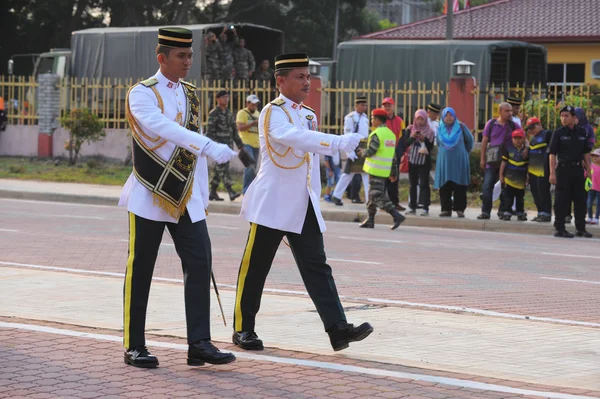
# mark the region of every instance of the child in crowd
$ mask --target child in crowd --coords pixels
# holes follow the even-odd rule
[[[325,156],[324,162],[326,169],[326,175],[327,183],[325,191],[324,200],[327,202],[331,202],[331,194],[332,190],[338,182],[340,177],[341,167],[341,161],[339,153],[332,156]]]
[[[502,203],[503,207],[500,211],[501,220],[509,221],[513,215],[511,206],[515,201],[516,209],[516,214],[519,221],[527,221],[527,216],[524,209],[524,202],[525,188],[527,184],[528,174],[528,165],[525,142],[525,135],[523,129],[517,129],[512,132],[512,143],[508,145],[503,156],[500,171],[500,180],[505,186],[503,193],[504,198]]]
[[[588,215],[587,223],[595,225],[599,224],[600,210],[600,147],[591,153],[592,164],[591,166],[592,176],[588,176],[592,182],[592,186],[588,193],[587,203]],[[595,201],[596,203],[596,208],[595,217],[593,217],[593,206]]]
[[[550,222],[552,213],[552,200],[550,191],[549,172],[549,155],[547,151],[550,140],[552,135],[552,131],[544,129],[539,118],[535,117],[527,119],[526,130],[530,135],[530,145],[528,162],[529,182],[530,187],[538,213],[538,215],[531,220],[539,222]]]

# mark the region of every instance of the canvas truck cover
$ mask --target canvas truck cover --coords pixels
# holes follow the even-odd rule
[[[500,49],[526,48],[542,54],[544,65],[546,61],[546,51],[542,46],[516,41],[442,40],[420,41],[402,40],[357,40],[339,43],[338,48],[338,55],[337,80],[345,82],[357,81],[410,82],[448,82],[453,73],[452,64],[464,59],[476,64],[473,70],[473,74],[481,86],[489,82],[492,65],[492,53]]]
[[[93,28],[73,32],[71,41],[72,59],[72,73],[73,77],[102,78],[132,78],[136,80],[154,75],[158,69],[155,50],[157,45],[157,38],[159,26],[151,27],[121,27]],[[276,55],[283,52],[284,40],[282,31],[259,25],[239,23],[222,23],[218,24],[192,25],[181,25],[193,32],[194,63],[186,80],[200,80],[203,60],[204,35],[210,31],[220,34],[224,26],[234,25],[239,36],[246,39],[246,47],[254,53],[257,64],[263,59],[273,60]]]

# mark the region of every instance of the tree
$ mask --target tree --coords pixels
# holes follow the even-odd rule
[[[102,26],[102,16],[98,9],[101,0],[53,0],[51,8],[44,0],[5,0],[0,3],[0,33],[4,39],[0,41],[0,74],[6,73],[7,61],[11,55],[22,53],[38,53],[47,51],[51,48],[62,47],[70,47],[71,32],[75,30],[93,27]]]
[[[425,0],[425,1],[436,4],[436,8],[435,6],[436,11],[442,14],[444,9],[444,4],[445,4],[447,0]],[[495,1],[496,0],[471,0],[470,3],[471,7],[473,7],[481,5]],[[460,10],[464,5],[463,0],[459,0]]]
[[[89,109],[75,109],[70,114],[66,115],[61,118],[61,124],[65,129],[69,130],[69,139],[65,143],[65,149],[69,150],[69,165],[76,165],[83,143],[86,142],[90,143],[102,140],[105,136],[103,125],[100,121],[97,115],[93,114]]]
[[[226,20],[249,22],[272,27],[284,31],[286,43],[286,51],[305,51],[312,57],[330,57],[333,45],[335,12],[335,8],[330,5],[333,3],[320,0],[290,0],[286,1],[266,0],[232,0]],[[340,8],[339,41],[348,40],[358,35],[378,30],[378,21],[366,8],[366,0],[340,0]]]

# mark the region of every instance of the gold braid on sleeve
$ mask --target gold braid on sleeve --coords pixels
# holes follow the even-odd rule
[[[162,141],[158,142],[161,138],[159,135],[155,138],[151,137],[144,133],[142,129],[139,125],[133,116],[130,110],[129,100],[129,96],[132,90],[137,85],[133,85],[128,91],[126,98],[125,111],[126,109],[126,117],[129,123],[132,133],[140,144],[150,151],[154,151],[166,144],[167,140],[163,139]],[[157,97],[159,109],[164,113],[164,104],[162,99],[156,88],[152,87],[151,88]],[[153,143],[159,142],[156,146],[150,147],[141,139],[140,135],[142,136]]]
[[[280,168],[290,170],[299,168],[307,162],[309,161],[309,154],[307,153],[301,157],[297,155],[293,152],[292,148],[290,147],[282,154],[278,153],[271,145],[269,139],[269,130],[272,107],[273,106],[269,105],[265,115],[264,122],[264,132],[267,150],[270,159],[274,165]],[[273,155],[274,154],[282,158],[286,156],[291,150],[293,155],[302,160],[301,162],[296,165],[292,166],[285,166],[278,163],[275,159]],[[291,122],[293,122],[289,114],[284,110],[288,116]]]

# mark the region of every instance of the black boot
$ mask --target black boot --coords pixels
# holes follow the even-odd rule
[[[189,345],[188,353],[187,364],[191,366],[200,366],[205,364],[203,363],[218,364],[225,364],[230,363],[236,360],[236,357],[231,353],[226,353],[222,352],[212,344],[210,340],[201,340]]]
[[[231,186],[226,186],[226,188],[229,194],[229,197],[230,201],[233,201],[241,195],[241,193],[235,192],[232,188]]]
[[[364,323],[357,327],[344,321],[342,321],[334,325],[334,326],[327,330],[328,336],[329,334],[331,344],[334,351],[339,351],[348,348],[350,342],[355,342],[363,340],[373,332],[373,327],[368,323]]]
[[[255,332],[234,332],[232,338],[232,342],[237,346],[243,349],[248,350],[263,350],[264,348],[262,339],[261,341]]]
[[[218,185],[214,185],[214,183],[211,187],[209,195],[209,200],[212,201],[223,201],[224,199],[219,197],[217,193],[217,189]]]
[[[374,221],[375,213],[373,213],[369,212],[368,217],[368,218],[363,221],[359,226],[359,227],[364,228],[374,228]]]
[[[124,363],[130,365],[141,368],[156,368],[159,364],[157,357],[151,355],[145,346],[140,346],[138,347],[132,348],[126,351],[124,355]]]
[[[401,214],[394,208],[393,210],[389,211],[390,214],[393,218],[394,223],[390,228],[392,231],[400,226],[400,224],[404,222],[406,218]]]

